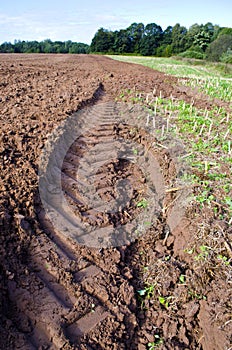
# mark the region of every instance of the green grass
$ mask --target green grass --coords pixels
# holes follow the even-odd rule
[[[232,80],[219,77],[211,78],[212,77],[207,77],[205,78],[195,78],[184,80],[186,79],[181,79],[180,82],[185,85],[193,88],[198,87],[199,90],[204,93],[213,98],[215,98],[219,99],[223,101],[230,102],[232,101]]]
[[[126,56],[112,55],[108,55],[108,57],[121,61],[126,62],[140,64],[162,72],[176,76],[181,77],[197,78],[196,77],[202,78],[223,77],[228,79],[232,79],[232,69],[229,65],[225,65],[220,63],[209,63],[205,61],[197,60],[186,59],[172,58],[166,58],[135,56]]]
[[[109,56],[110,57],[117,60],[132,63],[140,64],[148,67],[180,78],[179,83],[185,85],[195,88],[197,87],[200,91],[208,95],[212,98],[217,98],[227,102],[232,102],[232,67],[217,63],[208,63],[205,61],[168,58],[145,57],[137,56]],[[226,73],[224,69],[228,69],[231,73]]]
[[[164,98],[145,94],[141,92],[136,93],[127,89],[120,94],[119,99],[128,102],[141,104],[149,109],[154,123],[157,117],[162,116],[166,121],[166,125],[163,125],[162,130],[156,128],[155,132],[161,143],[165,143],[165,136],[172,135],[182,141],[188,156],[185,156],[185,161],[192,170],[192,173],[187,180],[196,185],[195,192],[195,201],[200,209],[202,209],[207,206],[211,209],[215,218],[222,219],[231,225],[232,219],[232,203],[228,200],[232,194],[231,175],[232,167],[232,124],[230,112],[221,107],[219,108],[215,107],[210,110],[196,108],[193,104],[189,104],[184,101],[171,98]],[[140,201],[137,206],[145,207],[146,202]],[[228,170],[224,173],[222,169],[226,165]],[[192,84],[197,83],[194,79]]]

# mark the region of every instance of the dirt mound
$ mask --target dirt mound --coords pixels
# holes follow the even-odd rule
[[[193,270],[188,256],[182,254],[195,228],[185,217],[171,233],[165,215],[158,215],[156,224],[149,228],[144,236],[127,245],[100,249],[83,246],[64,235],[52,225],[45,214],[38,191],[38,172],[41,153],[49,134],[74,112],[100,102],[112,101],[127,89],[183,99],[187,102],[194,102],[197,107],[210,108],[215,103],[185,87],[178,87],[177,79],[144,67],[122,63],[98,56],[72,55],[0,55],[1,116],[0,148],[1,155],[0,244],[1,294],[0,298],[1,312],[0,328],[3,335],[0,341],[0,349],[146,349],[149,343],[160,346],[164,349],[220,349],[229,348],[229,321],[222,323],[220,313],[229,296],[224,279],[208,284],[208,300],[202,295],[190,295],[187,287],[179,282],[182,274],[193,280],[192,293],[198,276]],[[97,129],[93,121],[92,134],[85,135],[74,142],[65,157],[62,170],[62,186],[67,200],[84,223],[105,228],[106,224],[125,224],[142,211],[136,204],[144,199],[140,194],[146,186],[143,175],[135,165],[121,160],[101,165],[95,185],[101,198],[108,201],[115,195],[114,186],[121,176],[130,180],[135,190],[126,210],[118,215],[101,215],[86,208],[83,198],[70,181],[86,147],[102,138],[106,142],[115,134],[121,134],[119,126],[104,122],[105,128]],[[164,149],[160,149],[156,156],[164,172],[166,185],[170,183],[175,172],[171,159]],[[149,290],[141,277],[141,269],[157,277],[157,287],[162,298],[153,303],[149,297],[155,290]],[[168,193],[167,204],[175,201],[175,194]],[[123,133],[128,135],[129,129],[123,128]],[[141,141],[143,135],[138,133]]]

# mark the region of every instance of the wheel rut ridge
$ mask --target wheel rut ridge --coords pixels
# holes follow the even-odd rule
[[[107,319],[123,322],[125,317],[131,319],[130,326],[135,328],[136,322],[136,316],[127,305],[133,304],[136,300],[133,286],[124,278],[119,268],[116,274],[121,284],[112,287],[114,296],[111,300],[112,294],[111,287],[106,284],[112,279],[110,270],[101,270],[101,264],[94,259],[82,269],[78,268],[78,262],[73,259],[73,264],[69,264],[69,259],[63,252],[59,252],[57,257],[60,261],[60,266],[58,274],[56,267],[50,267],[47,272],[43,274],[43,280],[50,285],[56,295],[61,294],[60,302],[69,306],[69,310],[65,310],[58,318],[64,336],[70,344],[81,344],[82,338],[88,337],[89,333],[103,322],[107,322]],[[85,193],[81,190],[81,186],[91,185],[91,169],[93,169],[93,177],[97,178],[97,191],[104,189],[108,191],[114,184],[115,170],[119,169],[121,176],[124,170],[118,162],[118,154],[113,152],[118,138],[127,139],[130,126],[123,124],[115,111],[115,107],[103,105],[102,110],[98,108],[95,113],[93,108],[94,119],[98,126],[88,128],[88,132],[74,141],[64,158],[62,169],[62,187],[73,213],[82,221],[105,228],[109,225],[109,216],[105,221],[99,220],[98,201],[93,208],[88,208],[88,200],[84,197]],[[140,142],[142,146],[146,146],[149,140],[145,140],[145,136],[142,132]],[[86,300],[86,304],[83,311],[78,303],[80,299]],[[58,235],[63,242],[63,248],[67,242],[53,229],[53,238]],[[101,180],[109,179],[111,172],[112,178],[109,184],[102,185]],[[142,176],[137,170],[131,169],[130,177],[135,172],[136,177]],[[114,295],[122,293],[125,300],[120,301]],[[44,252],[44,257],[36,260],[40,267],[47,253]],[[63,289],[58,289],[54,278],[62,285]],[[112,155],[114,155],[116,164],[112,163]],[[106,149],[109,154],[108,160],[106,156]],[[49,279],[49,272],[54,280]],[[120,255],[116,267],[120,261]],[[130,218],[129,209],[127,214]],[[48,243],[43,245],[48,247]],[[130,330],[130,335],[134,332]]]
[[[29,275],[19,286],[10,281],[11,299],[16,300],[17,308],[30,320],[33,330],[28,333],[28,337],[36,348],[43,347],[51,349],[77,349],[82,343],[86,345],[86,340],[93,330],[106,322],[115,323],[115,328],[121,324],[125,327],[123,333],[132,338],[137,324],[136,317],[134,312],[136,300],[133,286],[121,272],[121,256],[117,248],[114,252],[116,256],[115,260],[110,260],[108,265],[99,261],[101,257],[100,252],[91,253],[84,248],[81,249],[75,244],[55,230],[41,212],[40,221],[46,233],[41,232],[38,236],[33,236],[30,254]],[[84,180],[90,167],[98,173],[92,175],[104,180],[108,177],[108,171],[115,171],[115,165],[122,174],[122,170],[115,159],[116,165],[111,163],[117,138],[126,138],[128,131],[122,121],[117,115],[114,107],[109,105],[92,112],[92,118],[94,122],[88,133],[80,136],[78,140],[73,143],[66,155],[63,163],[62,174],[63,189],[76,214],[86,204],[80,190],[75,192],[75,183],[77,188],[86,184]],[[96,205],[89,210],[90,224],[100,224],[104,229],[108,222],[97,221],[100,208]],[[87,101],[90,105],[103,95],[104,88],[101,84],[91,100]],[[83,182],[77,177],[75,171],[81,165]],[[76,251],[86,258],[85,263],[82,262]],[[130,320],[128,332],[127,327],[124,323],[125,318]],[[101,185],[101,180],[97,180],[99,190],[105,187]],[[59,172],[59,168],[54,164],[53,172]],[[53,174],[46,180],[52,184]],[[109,190],[113,183],[112,181],[104,189]],[[112,158],[106,159],[106,149]],[[84,114],[79,121],[80,125],[85,118]],[[86,152],[85,163],[81,163]],[[114,274],[116,282],[111,281]],[[128,209],[127,216],[131,214]],[[98,126],[94,127],[95,122]],[[33,286],[37,286],[35,290]]]
[[[105,228],[113,220],[114,224],[118,222],[125,223],[125,218],[120,215],[102,215],[104,208],[99,200],[99,195],[101,199],[104,195],[107,202],[115,198],[112,195],[112,188],[117,180],[117,176],[111,176],[108,174],[117,172],[118,167],[121,176],[123,171],[117,163],[119,159],[116,145],[122,140],[126,140],[130,131],[130,126],[124,123],[117,113],[117,108],[113,105],[103,105],[102,109],[98,107],[95,114],[93,109],[97,126],[96,128],[90,126],[86,135],[81,135],[71,146],[64,159],[62,171],[62,179],[63,189],[70,207],[78,219],[91,224],[100,225]],[[88,196],[86,197],[87,192],[94,188],[98,193],[98,199],[94,198],[94,203],[88,207]],[[144,141],[142,135],[140,140],[141,146],[149,147],[149,138]],[[135,169],[130,170],[138,177],[143,178],[143,174]],[[123,208],[127,210],[126,215],[131,217],[131,209],[129,214],[128,212],[130,203]],[[142,190],[141,182],[138,189]],[[81,162],[84,156],[84,163]],[[144,184],[144,180],[140,181]]]
[[[15,301],[20,314],[27,318],[32,326],[21,348],[29,349],[36,348],[59,349],[76,349],[82,344],[82,340],[104,321],[112,323],[116,320],[117,325],[123,321],[125,316],[133,314],[126,303],[120,302],[121,306],[118,306],[118,300],[110,300],[109,294],[113,292],[107,289],[107,284],[111,277],[111,272],[106,270],[105,266],[103,271],[100,264],[94,258],[90,259],[88,253],[84,264],[77,256],[72,243],[68,244],[66,240],[53,228],[40,209],[40,219],[42,230],[39,235],[33,235],[30,247],[30,262],[28,266],[29,273],[21,285],[16,285],[13,281],[9,281],[10,297]],[[88,136],[89,144],[84,137],[81,141],[81,147],[88,146],[100,141],[112,146],[112,116],[113,112],[110,108],[105,115],[101,117],[102,129],[97,129],[95,134]],[[64,164],[63,178],[66,185],[68,181],[73,181],[73,171],[82,158],[73,153],[67,153],[67,160]],[[133,289],[118,269],[116,275],[120,286],[114,285],[114,293],[124,293],[124,289],[130,291],[131,299],[133,295]],[[94,162],[94,157],[91,157],[91,164],[99,166],[98,159]],[[116,266],[120,261],[120,253],[117,253]],[[110,269],[117,269],[114,262]],[[107,176],[104,170],[100,175]],[[74,256],[70,259],[70,251]],[[35,290],[31,286],[38,286]],[[102,150],[106,150],[103,144]],[[105,162],[104,156],[101,161]],[[110,151],[113,152],[113,146]]]
[[[15,284],[13,281],[9,281],[9,288],[11,291],[11,299],[16,301],[17,308],[22,314],[24,318],[27,317],[33,330],[28,331],[28,344],[26,348],[30,349],[44,347],[51,349],[76,349],[78,345],[82,343],[82,338],[87,336],[94,328],[99,326],[100,323],[109,318],[119,321],[118,318],[122,321],[125,314],[131,314],[131,312],[125,304],[122,308],[122,312],[118,312],[117,303],[109,301],[109,292],[106,285],[106,280],[110,278],[110,272],[103,271],[100,266],[92,262],[87,258],[84,264],[79,261],[72,260],[66,255],[65,250],[60,249],[53,240],[48,239],[46,235],[41,234],[39,238],[35,237],[32,243],[30,263],[28,267],[30,272],[26,280],[23,280],[20,286]],[[126,281],[117,272],[121,281],[121,286]],[[26,345],[26,338],[24,342]]]

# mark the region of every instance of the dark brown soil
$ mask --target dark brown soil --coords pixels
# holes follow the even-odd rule
[[[227,350],[231,347],[231,316],[229,312],[231,293],[225,278],[220,275],[220,271],[214,271],[208,279],[203,277],[203,272],[195,270],[190,256],[184,252],[199,224],[189,212],[168,236],[167,218],[161,216],[145,235],[127,246],[105,249],[88,248],[64,237],[59,231],[54,229],[44,213],[38,191],[38,175],[39,157],[49,134],[68,116],[86,106],[115,99],[126,89],[170,97],[182,99],[199,107],[211,109],[214,104],[227,107],[226,103],[211,100],[185,87],[177,86],[177,79],[141,66],[118,62],[101,56],[69,55],[5,55],[0,55],[0,112],[1,128],[0,141],[1,169],[0,187],[1,191],[0,204],[0,288],[0,328],[1,332],[0,349],[133,349],[146,350],[149,343],[162,339],[161,349],[180,349]],[[134,199],[138,200],[140,191],[145,186],[143,176],[135,166],[115,159],[115,163],[104,165],[101,171],[104,175],[96,184],[102,198],[109,201],[113,194],[110,189],[122,173],[131,180],[135,188]],[[110,222],[123,224],[132,216],[140,210],[132,200],[126,212],[114,217],[92,215],[80,200],[76,208],[82,219],[94,225],[103,227]],[[147,281],[152,277],[157,283],[153,298],[143,298],[137,293],[147,287],[142,270],[147,271]],[[80,156],[80,150],[72,153],[73,145],[63,164],[63,177],[71,176],[73,158]],[[167,181],[174,175],[170,160],[161,150],[158,157],[166,170]],[[70,205],[77,201],[79,195],[63,180],[63,187]],[[158,296],[168,298],[171,308],[160,304]],[[181,274],[190,282],[187,286],[179,280]],[[94,138],[98,137],[99,130],[95,130]],[[112,130],[105,128],[109,135]],[[169,202],[174,201],[170,194]]]

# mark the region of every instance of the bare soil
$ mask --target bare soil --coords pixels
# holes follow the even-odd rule
[[[180,86],[175,78],[142,66],[118,62],[102,56],[84,55],[5,55],[0,55],[0,118],[1,122],[0,149],[1,158],[0,237],[0,311],[1,349],[135,349],[144,350],[159,337],[163,343],[159,345],[161,349],[186,349],[225,350],[231,347],[231,316],[228,311],[231,296],[226,279],[220,274],[220,270],[212,271],[212,276],[204,275],[204,271],[195,271],[190,255],[183,253],[199,224],[194,218],[194,213],[187,213],[175,230],[167,237],[168,226],[164,217],[158,218],[156,226],[149,229],[146,235],[127,246],[99,250],[83,246],[57,232],[44,214],[38,191],[38,168],[40,155],[49,134],[64,120],[73,113],[87,106],[115,99],[126,89],[176,98],[189,102],[200,108],[211,108],[216,105],[230,108],[223,101],[214,101],[186,87]],[[131,180],[138,192],[143,186],[142,175],[136,167],[116,161],[102,169],[103,176],[97,185],[99,189],[113,187],[115,179],[123,174]],[[150,272],[157,280],[157,297],[141,299],[138,292],[146,287],[141,271],[148,268]],[[125,222],[139,210],[133,202],[127,213],[113,218],[93,216],[93,225],[105,226],[111,221]],[[80,158],[80,152],[70,150],[66,157],[63,169],[63,176],[70,176],[70,164],[75,164],[75,156]],[[158,157],[167,169],[166,178],[174,176],[169,160],[162,151]],[[71,205],[73,205],[73,191],[64,180],[63,185]],[[169,302],[173,307],[166,307],[159,303],[158,295],[165,297],[172,296]],[[179,282],[182,274],[191,281],[191,287]],[[104,191],[100,194],[107,200],[112,195],[111,191]],[[100,130],[95,130],[94,139],[100,138]],[[88,211],[84,219],[91,222]],[[112,130],[108,129],[104,131],[110,136]],[[77,212],[83,207],[80,201]]]

